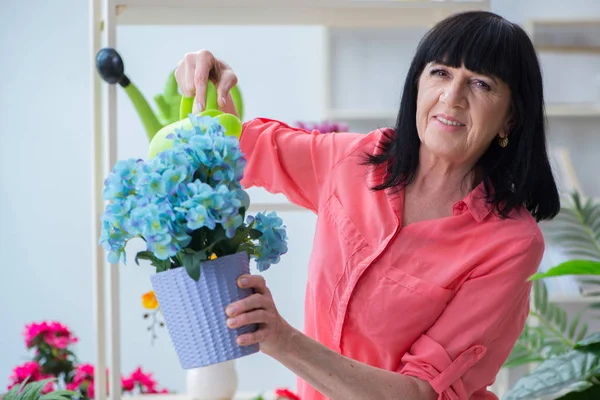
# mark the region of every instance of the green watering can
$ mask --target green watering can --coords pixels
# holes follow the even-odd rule
[[[188,129],[192,128],[192,124],[188,116],[191,112],[195,98],[182,96],[181,100],[179,117],[181,120],[168,125],[159,130],[152,139],[150,144],[149,157],[152,158],[162,151],[172,147],[172,140],[166,137],[179,128]],[[198,114],[201,116],[209,116],[215,118],[224,127],[226,136],[231,136],[240,137],[242,129],[242,122],[237,116],[228,113],[224,113],[218,109],[216,88],[212,82],[208,81],[206,96],[206,104],[205,111]]]
[[[185,98],[179,94],[176,79],[173,73],[169,74],[163,93],[155,96],[154,99],[158,108],[158,115],[154,112],[142,94],[124,73],[124,64],[121,57],[114,48],[103,48],[96,55],[96,67],[99,74],[105,82],[122,86],[135,108],[145,129],[151,145],[151,153],[153,148],[161,148],[157,145],[162,141],[160,140],[153,144],[153,140],[157,134],[172,124],[189,124],[187,117],[192,110],[193,98]],[[225,114],[218,110],[214,85],[210,82],[207,91],[207,99],[205,111],[199,115],[208,115],[216,117],[223,114],[219,119],[221,124],[226,125],[226,133],[230,134],[230,130],[243,119],[244,108],[241,94],[237,85],[232,88],[230,92],[239,115],[238,121],[232,120],[233,115]],[[168,132],[173,132],[177,126],[173,126]]]

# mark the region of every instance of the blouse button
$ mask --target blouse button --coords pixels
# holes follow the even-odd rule
[[[462,200],[454,205],[454,209],[459,212],[460,212],[464,211],[466,206],[464,202]]]

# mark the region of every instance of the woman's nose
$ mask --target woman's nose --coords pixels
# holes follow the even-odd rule
[[[466,99],[464,91],[464,87],[458,82],[453,82],[444,86],[439,100],[446,104],[450,107],[466,107]]]

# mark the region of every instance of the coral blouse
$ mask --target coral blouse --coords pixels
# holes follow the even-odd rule
[[[543,254],[544,244],[541,232],[532,216],[523,208],[514,209],[509,219],[502,220],[493,213],[483,197],[484,189],[481,184],[462,200],[454,204],[452,216],[402,226],[403,191],[372,191],[368,188],[379,181],[371,166],[361,165],[364,153],[375,153],[383,133],[375,131],[365,135],[349,133],[325,134],[293,128],[279,121],[260,118],[245,122],[240,145],[248,160],[242,184],[246,187],[259,186],[273,193],[283,193],[291,202],[318,213],[314,244],[310,260],[305,302],[304,333],[328,347],[346,356],[369,365],[428,381],[441,399],[498,399],[486,387],[492,384],[523,328],[528,315],[531,283],[525,280],[537,270]],[[323,395],[299,378],[298,391],[303,400],[326,399]]]

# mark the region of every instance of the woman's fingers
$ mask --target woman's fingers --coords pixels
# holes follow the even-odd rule
[[[226,314],[230,317],[234,317],[249,311],[268,308],[272,301],[261,294],[255,293],[243,299],[230,304],[226,309]]]
[[[220,110],[229,113],[238,114],[229,91],[237,84],[237,77],[231,68],[225,62],[218,60],[209,50],[201,50],[199,51],[185,54],[184,58],[180,62],[175,72],[175,76],[182,95],[189,97],[195,97],[194,111],[203,111],[206,106],[206,95],[208,80],[212,80],[217,89],[217,101]]]
[[[263,327],[254,332],[240,335],[237,339],[237,343],[240,345],[245,346],[263,342],[269,338],[270,333],[268,327]]]
[[[206,103],[206,97],[207,83],[211,74],[215,75],[218,80],[218,72],[212,72],[216,67],[216,61],[212,53],[206,50],[202,50],[193,56],[195,67],[193,70],[193,84],[195,88],[195,101],[200,111],[204,110]]]
[[[247,325],[254,324],[267,324],[271,322],[275,317],[269,312],[263,309],[259,309],[239,314],[238,316],[229,318],[227,320],[227,325],[231,328],[239,328]]]
[[[237,112],[234,105],[228,103],[233,103],[230,95],[230,91],[237,83],[237,77],[229,67],[223,64],[221,69],[217,87],[216,86],[217,92],[219,109],[225,112],[230,112],[230,114],[232,109],[237,115]],[[225,110],[229,104],[231,106],[229,111]]]
[[[244,288],[250,288],[254,289],[257,293],[270,295],[270,292],[266,285],[266,282],[263,276],[259,275],[252,275],[246,274],[238,277],[238,283],[239,287]]]

